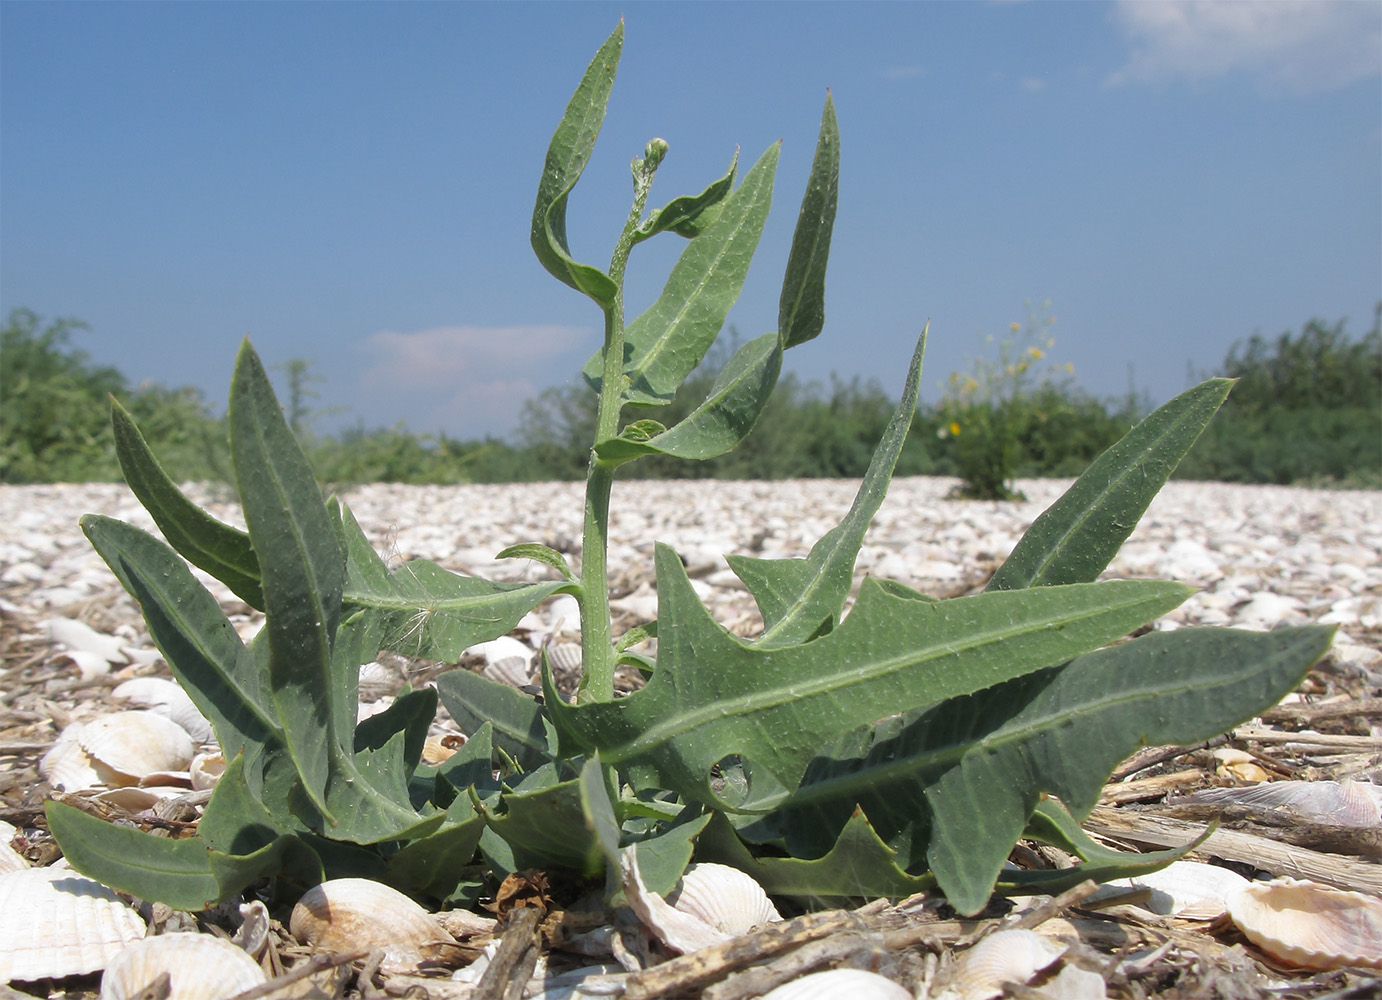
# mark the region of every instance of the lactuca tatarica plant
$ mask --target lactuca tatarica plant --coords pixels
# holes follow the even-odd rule
[[[739,346],[700,406],[670,428],[654,418],[710,350],[743,284],[770,205],[779,146],[772,144],[740,178],[737,162],[699,193],[646,207],[667,144],[655,138],[632,164],[634,201],[605,269],[571,257],[565,209],[602,125],[623,43],[622,23],[596,53],[555,131],[539,181],[530,239],[541,265],[603,312],[605,341],[583,372],[600,403],[589,463],[580,572],[559,553],[534,543],[500,553],[547,563],[552,581],[514,585],[461,576],[419,559],[389,570],[342,501],[323,498],[251,346],[242,346],[231,385],[228,432],[246,532],[216,521],[178,492],[122,409],[113,416],[123,473],[167,541],[106,517],[86,516],[82,529],[141,607],[153,640],[216,731],[230,763],[191,839],[156,838],[52,802],[48,821],[74,867],[113,886],[183,908],[203,908],[270,874],[290,888],[330,875],[363,874],[442,901],[468,901],[491,876],[540,865],[595,875],[631,846],[649,888],[668,890],[693,856],[742,866],[773,892],[815,900],[904,893],[937,886],[963,914],[979,911],[992,893],[1043,890],[1150,869],[1171,855],[1122,855],[1097,846],[1078,827],[1113,766],[1141,744],[1203,740],[1263,710],[1289,691],[1330,644],[1331,630],[1313,626],[1259,633],[1197,627],[1124,638],[1179,605],[1191,591],[1171,581],[1097,579],[1231,387],[1212,379],[1169,401],[1102,455],[1030,529],[980,594],[939,601],[886,579],[867,579],[844,615],[861,540],[884,496],[916,406],[925,332],[912,357],[903,394],[846,517],[799,560],[728,557],[765,621],[761,635],[741,639],[717,624],[695,594],[675,550],[657,546],[658,621],[613,635],[605,550],[611,487],[619,467],[657,453],[695,462],[727,452],[748,434],[775,385],[784,353],[823,331],[825,270],[837,198],[839,133],[829,97],[784,275],[777,328]],[[405,692],[388,711],[356,725],[357,668],[386,650],[452,663],[467,646],[506,634],[530,608],[561,592],[580,604],[583,664],[577,692],[568,701],[545,663],[541,700],[460,669],[441,674],[436,687]],[[640,242],[659,236],[687,241],[657,300],[626,322],[623,295],[625,264]],[[1012,845],[1023,836],[1057,842],[1085,860],[1071,871],[1003,872]],[[208,572],[266,617],[266,628],[244,644],[188,564]],[[421,764],[420,751],[439,698],[471,739],[441,767]],[[617,698],[613,678],[621,662],[643,671],[643,688]],[[635,649],[655,636],[656,657]]]

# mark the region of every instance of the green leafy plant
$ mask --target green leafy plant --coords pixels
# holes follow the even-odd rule
[[[667,144],[654,139],[633,163],[634,202],[606,270],[572,259],[564,209],[599,133],[623,42],[622,22],[592,60],[551,141],[532,219],[532,246],[549,272],[595,302],[605,317],[604,345],[584,369],[599,402],[588,472],[580,572],[559,553],[532,543],[499,553],[547,563],[552,581],[514,586],[453,574],[423,560],[388,569],[342,502],[323,498],[251,346],[241,348],[231,386],[228,435],[247,532],[214,521],[177,491],[122,408],[113,415],[121,468],[168,542],[106,517],[84,517],[83,531],[141,606],[151,634],[195,702],[212,721],[230,763],[192,838],[162,839],[50,802],[47,820],[73,865],[108,884],[180,907],[201,908],[272,874],[290,888],[339,874],[367,875],[452,904],[474,899],[487,877],[539,865],[594,876],[631,848],[649,888],[665,892],[695,855],[746,867],[771,891],[814,901],[940,888],[959,912],[976,913],[993,893],[1041,890],[1150,869],[1176,854],[1122,855],[1097,846],[1078,829],[1112,766],[1143,743],[1201,740],[1259,712],[1289,691],[1330,644],[1331,629],[1310,626],[1262,634],[1198,628],[1123,638],[1184,600],[1188,587],[1150,580],[1095,581],[1231,387],[1213,379],[1163,405],[1107,452],[1037,521],[981,593],[940,602],[889,580],[866,579],[846,616],[856,554],[886,491],[915,410],[925,332],[912,356],[905,388],[847,515],[801,559],[728,558],[765,619],[757,638],[738,638],[712,620],[671,547],[656,547],[659,620],[615,637],[610,620],[605,546],[611,485],[619,467],[655,454],[696,461],[727,452],[749,431],[777,381],[783,353],[822,332],[825,266],[836,205],[839,138],[829,97],[783,280],[778,329],[740,345],[699,404],[671,428],[623,412],[668,401],[708,352],[743,282],[770,205],[776,143],[736,183],[737,163],[703,191],[647,212],[648,193]],[[542,700],[460,669],[440,674],[436,688],[406,691],[389,710],[356,726],[357,668],[383,649],[453,663],[466,646],[507,633],[525,612],[559,591],[579,601],[583,662],[575,697],[567,698],[544,661]],[[688,241],[658,300],[626,324],[621,290],[625,264],[635,245],[667,231]],[[245,645],[187,564],[206,570],[267,617],[262,633]],[[1086,860],[1070,871],[1003,871],[1011,847],[1023,835],[1059,843]],[[439,698],[471,739],[441,767],[420,763],[421,746]],[[627,663],[643,671],[644,687],[616,698],[615,669]],[[655,657],[635,648],[655,636]]]
[[[1029,302],[1026,328],[1015,322],[1010,325],[1008,337],[999,342],[997,362],[982,357],[971,360],[972,372],[951,374],[939,412],[941,419],[940,436],[951,439],[962,482],[954,495],[968,499],[995,500],[1023,499],[1012,483],[1022,454],[1022,437],[1029,419],[1037,415],[1032,384],[1036,380],[1040,388],[1049,389],[1054,372],[1070,372],[1072,367],[1049,364],[1044,372],[1037,368],[1055,342],[1048,332],[1053,321],[1044,304],[1040,313],[1034,312]],[[992,335],[985,342],[994,343]]]

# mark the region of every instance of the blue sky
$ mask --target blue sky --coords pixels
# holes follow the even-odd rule
[[[239,339],[248,333],[269,365],[303,357],[321,377],[319,406],[341,409],[319,426],[397,424],[469,438],[512,431],[525,397],[572,379],[602,337],[599,311],[541,269],[527,243],[532,203],[546,145],[588,60],[623,14],[628,37],[602,137],[571,202],[568,229],[577,259],[604,263],[630,203],[628,163],[654,135],[671,143],[650,203],[701,190],[741,147],[744,168],[775,140],[784,139],[772,214],[732,322],[746,339],[774,328],[781,277],[827,88],[835,98],[843,142],[840,203],[830,261],[825,334],[787,354],[787,369],[805,380],[861,375],[898,394],[913,339],[932,321],[922,399],[938,400],[941,382],[1034,305],[1050,300],[1054,360],[1072,362],[1081,386],[1098,396],[1122,394],[1132,382],[1159,404],[1220,363],[1233,341],[1346,317],[1355,337],[1368,329],[1382,287],[1382,5],[1373,2],[945,3],[6,3],[0,4],[0,312],[20,307],[90,323],[78,344],[132,379],[198,385],[220,408]],[[629,269],[629,317],[651,303],[683,243],[670,233],[638,248]]]

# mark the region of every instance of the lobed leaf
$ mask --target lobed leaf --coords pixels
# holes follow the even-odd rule
[[[600,874],[604,865],[602,851],[596,832],[587,825],[585,795],[579,778],[558,781],[555,765],[549,764],[523,777],[521,786],[501,793],[495,806],[487,805],[476,798],[472,799],[489,828],[509,846],[514,864],[520,868],[557,866],[571,869],[585,877]]]
[[[688,798],[721,808],[766,811],[781,804],[752,791],[753,803],[726,803],[710,784],[710,769],[723,758],[738,754],[785,789],[795,788],[813,757],[841,734],[876,720],[881,713],[921,708],[1050,666],[1098,647],[1181,603],[1191,590],[1179,584],[1151,581],[1117,581],[985,594],[932,603],[897,596],[866,580],[853,611],[840,627],[808,644],[762,650],[723,630],[700,603],[674,550],[659,544],[656,555],[659,596],[659,660],[645,687],[613,702],[567,706],[553,687],[550,670],[543,670],[547,704],[565,755],[598,750],[603,760],[627,770],[636,785],[659,784]]]
[[[127,411],[112,396],[111,410],[116,452],[125,479],[131,490],[150,514],[169,544],[188,561],[212,575],[252,608],[264,610],[259,564],[247,534],[214,518],[186,497],[167,475]]]
[[[1101,454],[1063,495],[1034,522],[985,588],[995,590],[1092,581],[1106,568],[1154,498],[1225,399],[1233,383],[1230,379],[1211,379],[1180,394],[1137,424],[1117,443]]]
[[[776,334],[769,333],[743,344],[717,376],[705,401],[671,429],[642,441],[630,440],[622,436],[597,443],[594,452],[603,461],[616,465],[648,454],[660,453],[690,460],[705,460],[726,453],[742,441],[753,428],[776,383],[781,368],[781,351]]]
[[[816,855],[827,849],[856,806],[862,806],[887,844],[900,852],[905,868],[930,867],[952,905],[965,914],[982,909],[1013,843],[1021,836],[1043,792],[1056,796],[1078,817],[1091,809],[1111,768],[1141,745],[1199,741],[1228,728],[1281,699],[1329,646],[1331,629],[1308,627],[1264,634],[1215,629],[1186,629],[1147,635],[925,710],[912,711],[867,730],[856,731],[820,754],[781,813],[760,824],[759,836],[780,830],[793,853]],[[980,595],[1043,593],[1051,587]]]
[[[566,205],[568,197],[588,162],[603,122],[622,49],[624,28],[622,20],[596,53],[571,99],[549,145],[539,186],[532,219],[530,241],[536,255],[546,270],[559,280],[591,297],[605,308],[612,307],[619,289],[608,275],[594,267],[576,262],[571,258],[566,235]]]
[[[83,532],[129,593],[138,600],[151,636],[189,697],[211,724],[228,759],[243,751],[253,757],[270,741],[282,741],[283,736],[272,701],[264,688],[258,658],[246,648],[218,604],[168,546],[138,528],[101,515],[85,515],[81,522]]]
[[[839,524],[816,542],[806,559],[763,559],[734,555],[727,556],[728,563],[756,599],[765,622],[765,630],[757,642],[763,649],[778,648],[808,641],[825,627],[826,632],[838,621],[852,585],[854,564],[864,537],[885,496],[915,410],[927,333],[924,328],[911,360],[902,397],[875,451],[850,510]]]
[[[533,770],[550,761],[547,714],[534,698],[508,685],[498,683],[466,670],[458,669],[441,673],[436,682],[442,704],[463,732],[474,733],[486,724],[492,726],[494,744],[505,751],[527,770]]]
[[[705,356],[741,290],[770,208],[773,182],[781,144],[775,142],[754,164],[712,225],[689,243],[675,264],[658,299],[624,328],[625,352],[624,372],[629,381],[622,399],[637,405],[657,406],[667,403]],[[582,373],[598,391],[603,375],[603,352],[597,352],[587,363]]]
[[[813,339],[821,332],[824,322],[824,286],[831,237],[838,199],[839,159],[839,135],[832,97],[828,91],[811,171],[803,198],[788,260],[779,306],[778,333],[784,350]]]

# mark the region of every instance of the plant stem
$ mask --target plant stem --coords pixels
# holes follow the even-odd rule
[[[612,642],[612,622],[610,613],[607,564],[609,507],[615,467],[600,460],[591,448],[586,487],[581,573],[582,671],[576,702],[613,701],[616,659]],[[644,160],[634,162],[635,198],[613,253],[608,273],[617,288],[614,300],[605,311],[605,331],[601,388],[597,414],[596,442],[617,436],[626,378],[624,371],[624,274],[659,156],[655,160],[650,156],[643,170]]]

